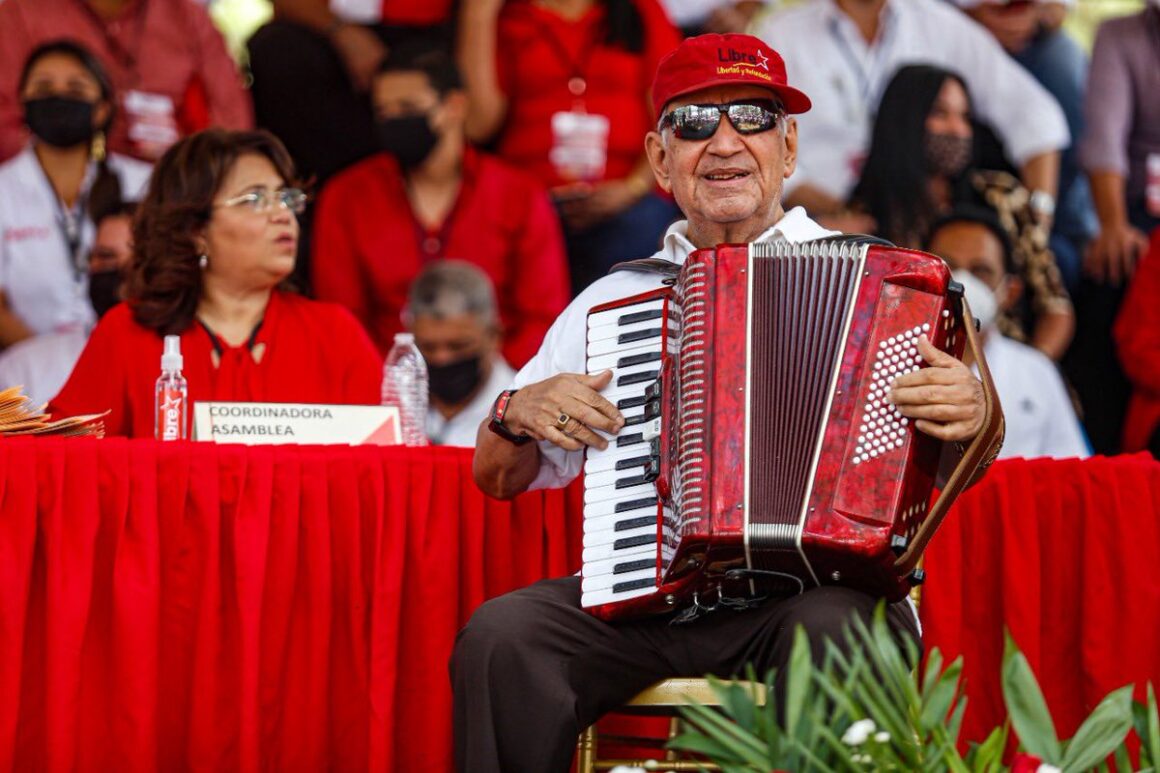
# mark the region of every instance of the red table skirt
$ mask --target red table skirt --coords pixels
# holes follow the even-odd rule
[[[450,691],[446,666],[456,631],[483,599],[577,568],[579,522],[565,505],[576,491],[528,494],[511,504],[486,499],[470,480],[470,452],[458,449],[243,447],[112,440],[0,441],[0,770],[343,770],[438,771],[450,768]]]
[[[356,770],[441,771],[450,769],[450,694],[446,665],[456,631],[481,601],[544,577],[572,573],[579,553],[579,491],[533,493],[506,504],[484,498],[470,479],[470,452],[455,449],[305,448],[47,439],[0,441],[0,770]],[[923,608],[927,645],[965,656],[970,701],[964,733],[973,738],[1003,719],[997,674],[1004,626],[1011,630],[1039,675],[1062,732],[1067,734],[1105,692],[1126,682],[1160,681],[1160,466],[1139,456],[1078,462],[1003,462],[961,500],[928,552]]]
[[[926,552],[928,574],[921,605],[926,647],[938,646],[949,659],[962,654],[968,699],[962,734],[965,740],[980,740],[1006,717],[999,681],[1005,629],[1009,631],[1035,670],[1061,737],[1068,738],[1108,691],[1135,682],[1139,698],[1147,680],[1160,687],[1160,464],[1144,455],[1078,461],[1014,460],[997,463],[981,484],[960,499]]]

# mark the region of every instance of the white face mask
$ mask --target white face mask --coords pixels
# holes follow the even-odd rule
[[[969,272],[963,269],[959,269],[952,272],[953,279],[964,286],[966,300],[974,317],[979,323],[981,332],[987,332],[993,325],[998,312],[998,302],[995,292],[982,281]]]

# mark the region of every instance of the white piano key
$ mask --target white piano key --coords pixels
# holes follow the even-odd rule
[[[585,532],[616,529],[618,525],[630,523],[634,525],[623,525],[622,530],[651,526],[655,531],[657,527],[656,515],[628,513],[619,513],[594,517],[585,517],[583,524],[583,531]]]
[[[642,499],[647,496],[657,496],[655,483],[646,483],[616,490],[615,486],[605,486],[597,488],[585,488],[584,503],[589,503],[612,499],[619,500],[629,500]]]
[[[583,548],[582,559],[584,565],[621,556],[635,556],[640,554],[631,551],[636,551],[641,545],[618,548],[614,548],[614,543],[601,543]],[[656,551],[657,547],[656,543],[642,546]]]
[[[630,446],[618,449],[614,444],[610,444],[609,448],[599,456],[588,455],[584,465],[584,471],[586,475],[615,469],[618,463],[639,459],[646,460],[642,462],[640,466],[646,464],[650,454],[650,450],[648,444]],[[635,467],[625,469],[637,469]]]
[[[651,337],[630,341],[622,341],[616,336],[612,336],[602,339],[588,341],[586,352],[588,358],[593,358],[599,355],[604,355],[612,353],[618,354],[631,347],[636,347],[642,344],[648,344],[659,350],[662,346],[661,330],[657,324],[642,323],[641,331],[646,332],[651,330],[656,332]],[[670,337],[677,334],[675,328],[670,328]]]
[[[629,540],[643,544],[648,544],[643,538],[649,538],[654,545],[657,540],[658,530],[656,524],[625,530],[606,529],[591,531],[585,528],[583,536],[583,547],[590,547],[603,544],[612,544],[615,550],[625,549],[636,545],[624,545],[623,541]],[[615,542],[623,542],[620,548],[615,547]]]
[[[586,563],[582,567],[582,576],[586,577],[612,574],[616,567],[639,561],[651,561],[655,572],[658,556],[657,545],[648,545],[620,551],[615,556]]]
[[[586,576],[582,578],[582,592],[585,593],[612,589],[613,585],[638,580],[653,579],[655,586],[656,566],[647,569],[613,574],[596,575],[590,577]]]
[[[639,478],[644,472],[643,467],[634,467],[634,468],[623,470],[609,470],[595,473],[586,476],[585,483],[585,487],[589,489],[598,489],[604,487],[611,487],[616,485],[620,481],[631,478]],[[642,485],[644,481],[640,483],[632,485]]]
[[[588,358],[587,370],[590,374],[617,367],[617,363],[629,357],[655,353],[660,356],[661,347],[655,338],[648,341],[606,354]],[[659,356],[654,361],[659,367],[660,361]]]
[[[581,605],[584,609],[653,594],[657,591],[655,587],[647,587],[618,593],[608,590],[582,594]]]
[[[646,507],[641,507],[630,510],[622,510],[619,514],[627,517],[631,514],[635,518],[647,513],[656,514],[657,500],[654,486],[654,493],[622,500],[615,498],[584,504],[583,511],[585,519],[592,517],[601,517],[611,514],[617,514],[616,507],[624,502],[650,500],[651,504]]]
[[[640,312],[658,310],[663,309],[665,301],[662,297],[651,300],[623,306],[587,315],[589,328],[607,325],[617,325],[622,317]]]
[[[671,320],[667,321],[657,318],[621,325],[605,325],[588,328],[586,339],[590,347],[595,342],[611,340],[616,341],[627,334],[631,334],[666,327],[675,331],[677,325]],[[621,349],[630,346],[635,346],[644,341],[651,340],[642,338],[636,341],[625,341],[621,343]]]

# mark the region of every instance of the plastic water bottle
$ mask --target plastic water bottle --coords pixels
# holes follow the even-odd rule
[[[175,335],[167,335],[164,340],[164,350],[161,359],[161,374],[156,383],[155,400],[155,437],[159,440],[178,440],[187,438],[188,416],[188,383],[182,374],[183,358],[180,348],[180,337]]]
[[[382,404],[397,406],[399,410],[401,437],[406,446],[427,446],[426,423],[428,404],[428,376],[426,364],[414,341],[413,335],[409,333],[398,333],[395,337],[395,342],[386,359],[382,387]]]

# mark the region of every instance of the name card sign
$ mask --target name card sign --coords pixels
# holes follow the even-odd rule
[[[196,402],[194,406],[194,436],[196,440],[255,445],[268,444],[351,444],[397,445],[402,443],[399,412],[396,406],[336,405],[280,403],[222,402]]]

